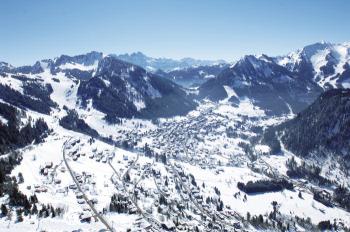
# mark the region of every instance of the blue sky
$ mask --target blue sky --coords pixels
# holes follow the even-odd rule
[[[341,42],[350,41],[350,26],[349,22],[350,0],[293,0],[288,1],[278,0],[127,0],[102,0],[98,1],[80,0],[1,0],[0,27],[0,60],[16,65],[30,64],[37,60],[44,58],[52,58],[62,54],[74,55],[83,53],[93,50],[109,53],[121,53],[139,51],[154,57],[169,57],[173,58],[190,57],[208,59],[217,59],[221,58],[231,61],[247,54],[258,54],[265,53],[269,55],[284,54],[308,44],[323,40],[333,42]]]

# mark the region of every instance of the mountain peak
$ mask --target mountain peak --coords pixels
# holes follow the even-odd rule
[[[7,72],[14,68],[12,65],[6,62],[4,62],[0,61],[0,72]]]
[[[221,63],[227,63],[222,60],[213,61],[209,60],[202,60],[186,57],[179,60],[175,59],[161,57],[157,58],[153,58],[148,56],[141,52],[130,53],[132,54],[127,53],[119,55],[114,55],[119,59],[129,62],[142,67],[148,71],[155,71],[160,69],[166,72],[172,71],[174,70],[183,69],[195,66],[204,66],[213,65]]]
[[[120,59],[114,55],[107,55],[99,61],[96,73],[96,75],[99,75],[108,74],[112,76],[115,74],[129,73],[130,71],[134,71],[138,70],[138,71],[146,73],[146,71],[142,68],[138,66]]]
[[[272,60],[272,59],[265,55],[259,55],[261,56],[253,55],[246,55],[243,57],[230,68],[232,68],[237,71],[239,70],[239,72],[250,73],[252,76],[254,72],[254,75],[259,74],[256,72],[260,72],[262,69],[266,69],[268,65]]]
[[[55,62],[56,66],[57,66],[68,63],[75,63],[88,66],[91,65],[95,64],[97,60],[98,61],[101,60],[103,56],[103,53],[94,51],[91,51],[91,52],[84,54],[74,56],[62,55],[55,60]]]
[[[331,48],[333,45],[333,44],[322,41],[323,42],[320,42],[305,46],[300,52],[301,55],[305,56],[310,59],[311,57],[320,51],[323,50]]]

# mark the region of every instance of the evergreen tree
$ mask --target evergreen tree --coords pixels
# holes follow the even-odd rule
[[[16,211],[17,217],[17,222],[22,222],[23,220],[22,214],[22,210],[21,209],[17,209]]]
[[[6,206],[7,205],[2,204],[1,207],[1,216],[4,217],[8,214],[8,210]]]
[[[19,184],[24,182],[23,174],[20,172],[18,175],[18,182]]]
[[[33,204],[33,206],[31,212],[32,215],[36,215],[38,212],[38,210],[36,204]]]
[[[299,191],[298,196],[299,198],[303,199],[301,191]]]

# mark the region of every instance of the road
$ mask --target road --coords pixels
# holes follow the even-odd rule
[[[133,204],[144,219],[152,225],[152,230],[157,231],[162,231],[161,228],[162,228],[160,223],[153,218],[142,210],[137,203],[135,198],[131,196],[125,184],[125,176],[135,165],[138,160],[139,156],[139,154],[138,154],[136,159],[135,160],[130,166],[125,173],[121,176],[120,175],[116,170],[113,165],[109,162],[108,163],[112,169],[115,174],[119,177],[122,182],[123,188],[128,197]]]
[[[218,218],[216,214],[212,214],[207,211],[190,196],[189,199],[196,207],[199,211],[200,211],[210,219],[214,216],[215,216],[215,221],[216,222],[212,221],[213,224],[217,224],[219,227],[226,226],[231,228],[231,230],[236,230],[236,228],[231,224],[225,221]],[[189,194],[191,191],[191,189],[184,185],[183,184],[181,178],[176,169],[169,161],[169,163],[174,173],[175,181],[181,186],[186,189],[186,190]],[[238,220],[237,222],[239,222]]]
[[[160,188],[154,176],[153,175],[153,179],[157,189],[160,194],[161,195],[171,203],[169,204],[176,205],[176,201],[170,200],[169,199],[166,195]],[[192,219],[196,221],[200,224],[205,228],[206,228],[206,231],[211,231],[203,221],[196,219],[198,218],[193,217]],[[185,200],[181,191],[182,190],[178,190],[179,195],[183,202],[185,202]],[[173,208],[171,208],[175,216],[176,215],[180,213],[178,211],[174,211]],[[181,212],[188,216],[189,214],[188,215],[185,211]]]
[[[69,172],[79,191],[81,192],[84,199],[94,213],[97,218],[106,226],[107,230],[114,232],[115,232],[114,228],[111,226],[110,225],[102,215],[98,212],[94,206],[90,201],[86,195],[82,190],[80,185],[76,178],[74,173],[69,164],[67,161],[65,151],[66,145],[70,140],[69,138],[63,145],[62,149],[63,159],[66,166]]]

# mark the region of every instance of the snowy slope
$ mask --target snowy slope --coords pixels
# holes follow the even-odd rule
[[[295,52],[293,52],[286,56],[279,57],[276,59],[279,64],[286,67],[293,72],[298,72],[304,76],[304,78],[311,78],[321,86],[324,88],[331,87],[342,87],[347,88],[349,81],[350,48],[349,43],[334,44],[324,42],[320,43],[316,43],[305,47]]]
[[[140,67],[117,59],[113,56],[103,56],[102,53],[93,52],[82,55],[74,56],[69,56],[63,55],[52,60],[44,60],[36,62],[33,66],[26,66],[8,69],[1,71],[0,86],[4,89],[0,95],[6,101],[13,99],[15,94],[19,98],[26,98],[24,103],[17,102],[19,107],[25,107],[33,110],[37,110],[36,105],[41,104],[46,106],[45,111],[48,112],[51,108],[55,108],[56,103],[61,110],[65,106],[71,109],[78,107],[86,107],[91,103],[91,107],[96,109],[106,114],[111,119],[118,117],[146,117],[171,116],[179,114],[184,114],[195,107],[195,103],[181,87],[156,75],[149,73]],[[45,93],[37,91],[39,86],[46,88]],[[172,111],[164,110],[171,107]],[[33,102],[28,106],[28,100]],[[51,97],[52,102],[48,102]]]
[[[282,144],[280,154],[272,154],[273,149],[263,142],[262,135],[267,128],[285,121],[293,117],[288,103],[295,104],[291,99],[306,98],[316,92],[317,86],[313,78],[299,82],[298,78],[286,62],[282,65],[273,58],[266,56],[247,56],[222,72],[218,78],[210,78],[207,91],[217,90],[218,101],[212,101],[207,98],[198,101],[198,105],[191,105],[194,101],[187,91],[173,83],[162,79],[140,67],[99,53],[92,53],[82,56],[64,56],[51,60],[41,61],[32,66],[1,70],[0,84],[7,87],[0,94],[1,102],[6,102],[24,111],[23,121],[43,118],[51,131],[42,143],[29,145],[18,150],[24,159],[8,174],[18,181],[18,189],[28,197],[35,194],[38,200],[37,207],[42,210],[42,204],[51,204],[64,212],[58,216],[40,217],[36,214],[23,216],[24,221],[19,223],[16,210],[21,207],[9,207],[9,195],[0,196],[0,202],[13,211],[0,218],[0,231],[71,231],[80,229],[84,231],[101,231],[109,227],[116,231],[146,231],[151,228],[156,231],[163,231],[168,228],[173,231],[279,231],[275,226],[280,223],[291,231],[315,231],[321,221],[335,221],[340,228],[350,225],[350,213],[341,205],[334,203],[330,207],[314,198],[314,192],[319,191],[333,194],[337,185],[350,182],[349,174],[338,159],[330,157],[323,159],[297,157]],[[287,175],[288,167],[286,163],[293,157],[300,166],[303,162],[320,167],[320,177],[332,179],[333,184],[329,186],[321,185],[304,178],[292,178]],[[284,179],[293,184],[293,188],[249,194],[238,188],[238,182],[275,180]],[[100,134],[94,138],[62,127],[59,122],[73,108],[81,120]],[[175,106],[190,105],[183,114],[161,115],[152,120],[131,117],[143,112],[172,112]],[[264,95],[268,99],[280,99],[271,102],[277,107],[285,106],[285,114],[269,115],[269,106],[264,105]],[[323,75],[324,62],[307,51],[319,74]],[[129,110],[136,113],[129,118],[116,115],[116,111],[126,114]],[[106,115],[115,116],[114,122],[107,123]],[[1,161],[10,157],[8,153],[0,156]],[[0,116],[0,123],[7,124],[7,119]],[[262,218],[264,223],[257,223],[257,218]],[[126,211],[114,212],[121,207]],[[126,104],[126,108],[117,108]],[[276,216],[270,216],[275,210]],[[88,218],[91,222],[82,222]]]

